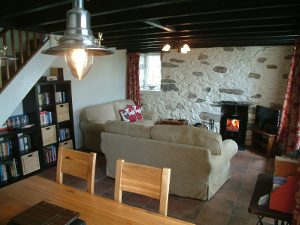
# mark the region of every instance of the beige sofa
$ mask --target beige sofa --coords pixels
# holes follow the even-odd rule
[[[171,176],[170,193],[176,195],[204,200],[210,199],[230,177],[230,161],[237,152],[237,144],[232,140],[228,140],[222,141],[220,134],[213,133],[203,128],[198,128],[190,126],[156,125],[150,127],[139,125],[135,125],[123,122],[114,121],[110,121],[105,124],[104,130],[101,134],[101,148],[106,157],[107,162],[106,171],[107,176],[115,177],[115,168],[117,159],[124,159],[127,161],[158,167],[167,167],[171,168]]]
[[[121,117],[119,113],[119,109],[123,109],[129,105],[134,105],[134,102],[131,100],[120,100],[96,105],[90,106],[82,110],[80,116],[80,127],[83,134],[84,142],[84,148],[87,149],[99,152],[101,152],[100,145],[101,141],[100,137],[100,133],[104,130],[104,124],[109,120],[116,120],[121,121]],[[147,111],[143,111],[143,120],[137,121],[133,123],[140,124],[147,126],[150,126],[154,125],[158,118],[157,114],[153,112]]]

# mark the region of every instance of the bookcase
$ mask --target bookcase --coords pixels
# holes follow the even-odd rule
[[[0,132],[0,187],[4,186],[13,182],[15,182],[23,178],[28,174],[27,171],[32,170],[32,172],[40,169],[39,161],[39,157],[37,157],[39,150],[39,138],[40,138],[38,126],[35,126],[28,128],[11,130],[3,132]],[[31,159],[35,163],[34,167],[31,165],[26,164],[27,159]]]
[[[44,82],[39,82],[35,85],[24,99],[23,102],[23,112],[28,115],[30,120],[34,121],[40,128],[41,137],[40,142],[40,156],[43,168],[57,164],[56,163],[56,159],[58,147],[60,145],[67,147],[73,148],[74,139],[73,116],[71,88],[71,81],[48,81]]]
[[[37,173],[42,170],[50,167],[56,165],[57,153],[59,144],[69,148],[74,148],[74,132],[71,87],[71,81],[38,81],[25,97],[22,102],[24,115],[26,115],[30,125],[21,128],[0,132],[0,188],[6,185]]]

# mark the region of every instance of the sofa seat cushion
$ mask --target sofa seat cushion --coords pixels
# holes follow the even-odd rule
[[[221,135],[209,131],[203,128],[199,128],[190,126],[185,126],[163,125],[155,125],[151,130],[151,138],[157,140],[190,145],[204,147],[210,149],[212,155],[220,155],[222,147],[223,147]]]
[[[138,120],[134,122],[133,123],[133,124],[140,125],[149,126],[147,127],[152,126],[153,126],[155,122],[153,120],[145,119],[141,119],[143,120]]]
[[[107,103],[105,104],[97,105],[88,107],[85,111],[86,111],[87,120],[90,122],[91,121],[96,121],[99,123],[104,123],[108,121],[109,120],[116,120],[116,116],[114,111],[112,103]]]
[[[112,133],[120,134],[129,136],[143,138],[150,139],[150,131],[152,127],[151,126],[147,126],[132,124],[127,122],[115,120],[116,121],[109,121],[105,123],[104,127],[104,131]]]

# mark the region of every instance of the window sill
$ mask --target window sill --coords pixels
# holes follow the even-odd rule
[[[141,90],[141,94],[144,95],[159,95],[161,91],[162,90]]]

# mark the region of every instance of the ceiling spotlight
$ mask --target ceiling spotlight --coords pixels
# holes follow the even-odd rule
[[[50,55],[60,55],[65,57],[65,60],[72,74],[76,79],[80,80],[86,76],[90,69],[93,62],[93,56],[98,56],[109,55],[115,52],[102,46],[101,47],[102,35],[103,34],[99,34],[98,40],[94,38],[92,30],[90,28],[90,16],[89,12],[84,9],[84,5],[83,0],[73,0],[73,4],[72,8],[67,13],[66,17],[67,25],[65,33],[58,41],[58,46],[52,47],[46,50],[42,51],[42,53]]]
[[[180,50],[181,53],[185,54],[190,51],[190,49],[188,45],[186,44],[184,44],[182,48]]]
[[[162,49],[162,51],[168,52],[169,51],[170,51],[171,46],[168,44],[166,44]]]

